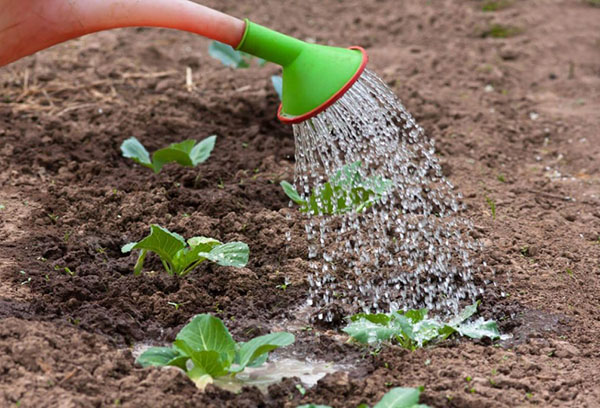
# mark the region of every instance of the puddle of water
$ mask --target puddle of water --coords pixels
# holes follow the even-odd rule
[[[303,360],[291,358],[280,358],[271,360],[259,367],[253,368],[247,368],[235,377],[228,376],[215,379],[214,385],[231,392],[237,393],[245,386],[256,386],[260,391],[265,392],[270,385],[280,382],[284,378],[298,377],[305,387],[309,388],[313,386],[322,378],[328,374],[347,369],[347,367],[338,366],[330,362]],[[153,346],[146,343],[137,343],[131,351],[136,360],[143,352]]]
[[[214,384],[222,388],[232,392],[239,392],[243,386],[255,386],[262,391],[265,392],[270,385],[280,382],[283,378],[298,377],[307,388],[314,386],[317,382],[327,374],[339,371],[340,367],[336,367],[331,363],[315,361],[302,361],[290,358],[284,358],[279,360],[267,362],[260,367],[254,368],[248,368],[234,378],[229,377],[225,377],[217,379]]]

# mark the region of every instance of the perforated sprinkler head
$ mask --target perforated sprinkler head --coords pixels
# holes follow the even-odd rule
[[[237,49],[282,66],[283,70],[283,83],[282,102],[278,111],[278,118],[285,123],[298,123],[308,119],[318,114],[333,104],[356,82],[364,70],[368,60],[365,50],[360,47],[341,48],[308,43],[280,33],[246,20],[246,29],[244,35]]]

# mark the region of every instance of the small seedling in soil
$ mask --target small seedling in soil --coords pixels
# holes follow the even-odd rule
[[[192,139],[177,143],[170,144],[168,147],[155,151],[150,160],[150,154],[142,144],[134,137],[125,140],[121,145],[121,150],[124,157],[133,159],[136,162],[151,169],[156,173],[159,173],[164,165],[175,162],[183,166],[194,167],[208,159],[215,145],[216,136],[212,135],[197,143]]]
[[[147,350],[138,357],[136,362],[144,367],[153,366],[171,366],[181,368],[196,385],[199,389],[203,390],[217,378],[227,376],[233,377],[248,367],[259,367],[267,360],[269,352],[278,348],[288,346],[295,341],[294,335],[286,332],[272,333],[254,338],[244,343],[236,343],[221,320],[208,314],[201,314],[195,316],[177,335],[172,347],[153,347]]]
[[[122,252],[127,253],[135,249],[141,249],[137,262],[134,267],[134,275],[140,275],[147,252],[153,252],[160,257],[166,271],[171,275],[184,276],[195,268],[203,261],[209,260],[223,266],[243,267],[248,263],[249,250],[248,245],[242,242],[232,242],[224,244],[215,239],[203,237],[194,237],[186,240],[179,235],[157,225],[152,225],[150,235],[138,242],[132,242],[122,246]]]
[[[304,199],[292,185],[286,181],[282,181],[280,184],[287,196],[300,207],[301,212],[317,215],[324,215],[341,214],[352,211],[359,213],[370,207],[379,200],[382,196],[391,186],[391,181],[379,176],[375,176],[365,179],[360,174],[361,161],[357,161],[343,167],[327,182],[313,191],[308,199]]]
[[[496,204],[494,200],[490,198],[486,195],[485,198],[487,203],[490,208],[491,214],[492,214],[492,218],[495,219],[496,217]]]
[[[28,278],[20,283],[22,285],[29,284],[32,280],[31,276],[30,278],[29,276]],[[26,275],[26,272],[24,270],[20,270],[19,273],[24,276]]]
[[[372,408],[428,408],[428,406],[423,404],[419,404],[420,395],[423,390],[423,387],[415,388],[409,388],[397,387],[392,389],[382,397],[382,399]],[[305,404],[296,408],[331,408],[329,405],[325,405]],[[363,403],[356,407],[358,408],[369,408],[369,405]]]
[[[486,12],[491,12],[500,10],[508,7],[512,4],[512,0],[485,0],[483,6],[482,5],[482,10]]]
[[[499,24],[493,24],[482,33],[481,37],[485,38],[489,37],[496,38],[506,38],[513,37],[521,33],[522,30],[520,28],[512,26]]]
[[[368,314],[362,313],[352,316],[350,324],[343,329],[354,340],[363,344],[378,344],[384,341],[393,341],[405,348],[413,351],[432,342],[444,340],[455,333],[475,339],[486,337],[496,339],[500,337],[496,322],[490,320],[485,321],[481,318],[474,321],[467,322],[477,311],[479,301],[474,304],[465,308],[455,317],[445,323],[435,318],[427,318],[428,309],[410,310],[403,313],[399,311],[387,314]]]

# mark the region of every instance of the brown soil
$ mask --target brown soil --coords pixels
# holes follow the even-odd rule
[[[131,29],[95,34],[54,48],[0,69],[0,261],[0,405],[28,407],[152,406],[293,407],[306,401],[350,408],[362,402],[373,403],[392,386],[426,386],[422,401],[434,407],[600,406],[600,313],[598,309],[600,280],[600,10],[583,0],[538,0],[498,2],[508,6],[494,12],[482,12],[482,1],[435,0],[322,2],[212,1],[205,3],[299,37],[337,45],[365,45],[371,57],[370,67],[388,82],[436,143],[447,177],[464,193],[467,213],[486,249],[482,256],[496,272],[496,287],[488,286],[483,296],[483,315],[496,319],[510,340],[496,344],[453,340],[411,353],[390,345],[374,356],[359,346],[346,344],[337,327],[313,326],[311,331],[296,313],[307,295],[307,254],[301,218],[288,204],[277,182],[292,178],[294,147],[291,130],[274,119],[278,101],[268,78],[278,70],[273,66],[234,71],[207,56],[207,40],[183,33],[150,29]],[[137,342],[167,343],[193,314],[206,312],[222,317],[237,339],[281,329],[293,330],[299,341],[285,353],[354,365],[350,372],[328,375],[302,397],[293,378],[271,387],[266,395],[251,387],[237,395],[211,387],[202,395],[182,373],[135,367],[130,347]],[[186,236],[203,235],[249,243],[252,259],[244,270],[205,265],[181,280],[167,277],[155,258],[139,278],[131,274],[135,257],[121,254],[120,245],[144,236],[153,222]],[[208,161],[195,169],[167,166],[158,176],[120,156],[119,144],[132,135],[152,149],[189,138],[199,139],[217,134],[217,147]],[[494,38],[493,24],[512,27],[507,38]],[[194,90],[185,89],[185,67],[193,69]],[[292,283],[285,290],[277,288],[287,276]],[[496,214],[493,218],[487,198],[495,202]],[[177,311],[168,301],[182,304]]]

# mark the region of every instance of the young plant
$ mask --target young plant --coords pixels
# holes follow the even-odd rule
[[[430,408],[426,405],[418,403],[420,397],[420,393],[423,391],[422,387],[416,388],[407,388],[397,387],[392,389],[382,397],[382,399],[372,408]],[[324,405],[307,404],[307,405],[298,406],[297,408],[331,408],[330,406]],[[356,408],[369,408],[368,404],[361,404]]]
[[[478,300],[475,304],[468,306],[455,317],[444,323],[435,318],[431,319],[427,318],[428,309],[410,310],[404,313],[398,311],[387,314],[359,314],[352,316],[350,324],[343,329],[354,340],[363,344],[372,344],[387,341],[394,341],[406,349],[413,350],[424,346],[430,342],[444,340],[454,333],[476,339],[487,337],[494,339],[501,338],[495,321],[485,321],[481,318],[474,321],[466,322],[476,313],[479,302]]]
[[[166,271],[171,275],[184,276],[195,268],[203,261],[209,260],[223,266],[243,267],[248,263],[249,250],[248,245],[242,242],[232,242],[224,244],[215,239],[203,237],[194,237],[186,240],[179,235],[157,225],[152,225],[150,234],[141,241],[128,243],[122,247],[122,252],[127,253],[135,249],[139,249],[140,253],[134,268],[134,275],[140,275],[145,258],[149,251],[157,254],[160,258]]]
[[[121,145],[121,150],[124,157],[133,159],[135,162],[151,169],[156,173],[159,173],[164,165],[170,163],[175,162],[183,166],[194,167],[208,159],[215,145],[216,136],[212,135],[198,143],[194,140],[190,139],[179,143],[174,143],[165,148],[155,151],[150,160],[150,154],[146,149],[135,137],[131,137],[125,140]]]
[[[147,350],[138,357],[136,362],[144,367],[153,366],[171,366],[181,368],[201,391],[215,379],[224,376],[234,376],[242,371],[247,367],[257,367],[261,365],[267,360],[269,352],[278,348],[288,346],[295,341],[294,335],[286,332],[272,333],[254,338],[247,342],[236,343],[221,320],[208,314],[198,314],[177,335],[172,347],[153,347]]]
[[[300,206],[300,211],[316,215],[324,215],[341,214],[352,211],[361,212],[375,204],[391,186],[392,182],[380,176],[375,176],[365,179],[360,174],[361,161],[357,161],[351,164],[343,166],[330,180],[312,191],[308,199],[303,198],[294,187],[286,181],[282,181],[280,184],[287,196],[294,202]]]
[[[496,218],[496,205],[495,201],[486,195],[484,197],[490,209],[493,220],[494,219]]]

